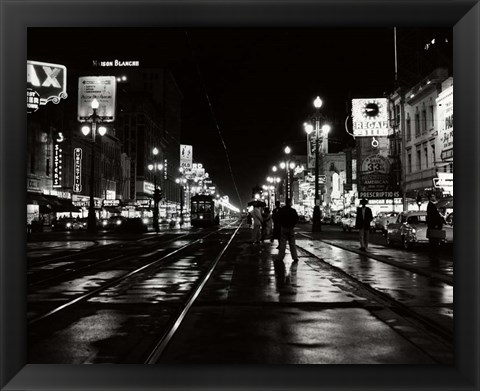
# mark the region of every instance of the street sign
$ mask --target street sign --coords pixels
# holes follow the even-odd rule
[[[100,103],[96,113],[101,119],[102,122],[113,122],[115,119],[116,77],[112,76],[88,76],[84,77],[79,77],[78,90],[78,114],[77,118],[79,122],[87,122],[93,113],[93,110],[91,106],[92,101],[95,99]]]
[[[318,183],[321,184],[326,184],[326,175],[319,175],[318,178]]]

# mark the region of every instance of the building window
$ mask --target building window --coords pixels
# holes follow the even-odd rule
[[[422,168],[421,159],[421,152],[419,148],[417,151],[417,164],[418,170],[419,172]]]
[[[421,117],[422,123],[421,121],[422,129],[422,134],[426,133],[427,129],[427,113],[425,109],[423,110],[422,111],[422,119]]]
[[[406,137],[407,141],[411,140],[411,119],[409,114],[407,114],[406,125]]]
[[[401,118],[400,117],[400,107],[399,105],[395,105],[396,119],[396,125],[397,127],[400,123]]]
[[[432,154],[431,152],[432,160],[432,167],[435,166],[436,159],[435,156],[435,144],[431,144],[431,148]]]
[[[428,148],[425,144],[424,149],[425,163],[425,167],[428,168],[429,166],[428,152]]]
[[[417,110],[417,113],[415,115],[415,136],[418,137],[419,137],[421,132],[420,123],[420,115]]]
[[[407,158],[407,171],[408,173],[412,173],[412,157],[411,153],[408,153]]]
[[[432,105],[429,106],[430,118],[430,125],[429,127],[431,130],[434,129],[434,106]]]

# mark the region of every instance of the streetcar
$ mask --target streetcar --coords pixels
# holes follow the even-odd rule
[[[214,199],[211,195],[198,194],[191,197],[191,225],[194,227],[205,227],[217,225],[219,224],[219,212]]]

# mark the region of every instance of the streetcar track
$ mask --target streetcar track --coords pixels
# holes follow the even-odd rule
[[[80,257],[105,250],[119,245],[119,242],[112,243],[105,245],[99,245],[97,240],[96,242],[97,244],[87,249],[77,249],[65,250],[65,255],[50,257],[48,256],[41,259],[32,260],[32,266],[39,267],[50,264],[53,262],[59,262],[63,260],[68,260],[70,261],[75,258]],[[155,236],[151,236],[144,238],[134,240],[130,240],[127,242],[121,242],[119,247],[124,247],[129,244],[137,242],[141,242],[153,239],[157,239],[168,234],[169,233],[162,233],[161,235]]]
[[[152,350],[145,361],[145,364],[155,364],[158,360],[182,323],[188,312],[206,284],[221,258],[233,240],[239,229],[241,228],[242,224],[239,224],[227,243],[211,264],[208,272],[204,274],[203,278],[197,282],[196,286],[188,296],[185,304],[182,310],[172,323],[171,322],[166,331]]]
[[[86,300],[95,296],[99,293],[108,289],[147,269],[155,266],[170,258],[176,254],[198,243],[202,243],[204,239],[221,231],[229,227],[227,226],[207,234],[169,253],[156,260],[123,275],[108,282],[106,282],[101,286],[71,300],[47,312],[32,319],[28,323],[28,325],[32,325],[64,310],[78,303]]]
[[[122,260],[122,258],[127,258],[133,256],[138,253],[148,252],[150,248],[157,248],[159,243],[156,243],[146,248],[143,247],[131,249],[127,254],[123,253],[112,258],[107,258],[99,261],[95,260],[89,264],[81,266],[72,270],[63,272],[63,273],[45,279],[30,283],[27,288],[35,288],[39,289],[43,287],[47,284],[52,282],[56,280],[60,280],[65,277],[71,277],[71,276],[81,272],[86,271],[94,267],[102,266],[111,262],[118,262]],[[172,238],[160,243],[161,244],[167,244],[175,241],[189,235],[189,233]],[[100,249],[97,249],[97,252],[103,251],[104,248]],[[57,261],[50,261],[53,262],[59,262]]]

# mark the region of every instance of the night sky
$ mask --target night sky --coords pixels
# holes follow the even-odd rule
[[[313,101],[318,94],[324,102],[321,110],[332,126],[329,148],[332,153],[353,145],[353,138],[346,133],[344,123],[349,111],[349,101],[353,98],[381,97],[394,90],[395,85],[414,83],[422,79],[433,64],[448,63],[452,60],[451,29],[397,29],[397,84],[395,78],[394,27],[370,29],[187,29],[60,29],[42,29],[28,30],[28,59],[50,61],[54,63],[90,66],[92,59],[137,59],[146,66],[166,67],[171,70],[183,94],[181,143],[193,145],[194,161],[202,163],[223,194],[228,194],[233,205],[244,207],[251,197],[251,187],[265,183],[273,165],[280,163],[285,145],[292,147],[292,154],[306,154],[306,136],[302,125],[314,111]],[[437,37],[437,51],[425,51],[425,44]],[[450,43],[442,46],[438,43],[443,37],[448,37]],[[50,46],[44,42],[56,42]]]

